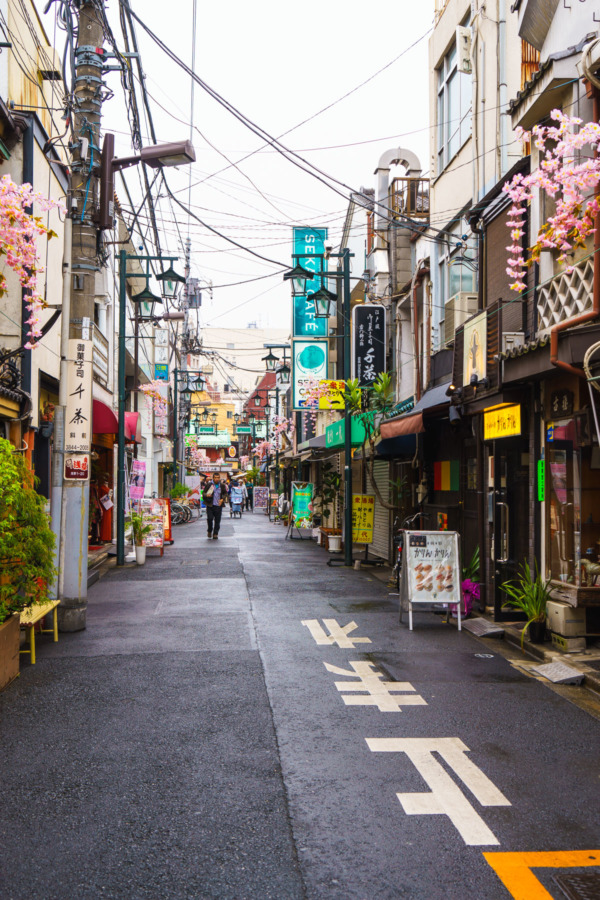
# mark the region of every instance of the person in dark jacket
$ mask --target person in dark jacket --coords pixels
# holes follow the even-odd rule
[[[220,527],[222,512],[222,507],[227,495],[221,484],[219,473],[214,472],[212,482],[207,479],[203,492],[203,499],[206,507],[208,528],[207,535],[209,539],[217,539]]]

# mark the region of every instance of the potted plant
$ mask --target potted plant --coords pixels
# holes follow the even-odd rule
[[[183,497],[187,497],[190,491],[190,489],[184,484],[177,482],[171,490],[170,495],[171,499],[177,500]]]
[[[55,541],[45,510],[45,500],[34,490],[34,477],[22,456],[8,440],[0,438],[0,564],[0,689],[18,674],[20,630],[20,613],[34,604],[47,602],[49,586],[56,574],[53,551]]]
[[[545,636],[546,606],[550,598],[549,589],[551,578],[543,581],[536,560],[535,567],[535,578],[528,563],[524,561],[518,578],[514,581],[509,581],[502,584],[501,589],[509,598],[503,605],[523,612],[527,619],[521,635],[521,647],[527,632],[531,643],[542,643]]]
[[[131,523],[133,540],[135,547],[136,559],[137,565],[144,565],[146,557],[146,547],[143,542],[144,537],[151,529],[151,524],[144,524],[143,512],[132,512],[131,517]]]
[[[463,605],[463,612],[464,616],[469,616],[472,611],[474,604],[480,600],[480,555],[479,546],[477,546],[474,551],[470,561],[467,565],[462,567],[462,574],[461,589]]]
[[[341,476],[334,468],[331,463],[325,463],[322,468],[321,482],[316,489],[313,496],[313,506],[317,502],[319,510],[318,517],[320,522],[328,522],[332,511],[335,500],[339,493],[341,484]],[[330,538],[338,536],[341,543],[341,529],[331,528],[320,524],[321,544],[326,549],[330,549]]]

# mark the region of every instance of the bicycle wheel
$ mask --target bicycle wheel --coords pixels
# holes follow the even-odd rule
[[[183,507],[179,504],[172,501],[171,504],[171,520],[173,525],[178,525],[182,523],[184,519]]]

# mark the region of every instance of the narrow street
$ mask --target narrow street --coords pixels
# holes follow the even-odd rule
[[[284,530],[257,513],[238,521],[224,520],[219,542],[206,540],[205,520],[177,529],[175,545],[143,566],[111,569],[90,589],[87,631],[40,640],[37,665],[23,664],[19,680],[0,696],[3,791],[1,893],[6,900],[58,900],[64,898],[235,898],[239,900],[418,898],[568,897],[557,884],[561,865],[588,878],[600,863],[599,721],[544,685],[526,676],[488,646],[431,614],[417,614],[414,632],[398,623],[397,602],[371,572],[326,566],[327,554],[310,541],[284,541]],[[549,852],[520,877],[522,894],[508,892],[493,869],[493,853],[518,866],[518,854]],[[534,865],[537,888],[526,887]]]

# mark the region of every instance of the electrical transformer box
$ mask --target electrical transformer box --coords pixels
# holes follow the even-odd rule
[[[586,633],[586,609],[581,607],[575,608],[560,601],[548,601],[546,609],[547,617],[547,626],[549,630],[557,634],[567,637],[573,637],[584,636]]]

